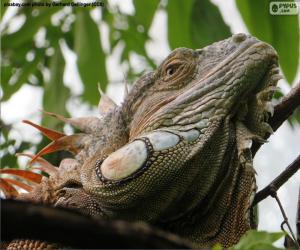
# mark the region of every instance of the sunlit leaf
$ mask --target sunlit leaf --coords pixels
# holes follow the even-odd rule
[[[260,249],[267,250],[283,250],[282,248],[278,248],[274,246],[273,247],[273,243],[284,236],[284,232],[279,232],[273,233],[262,231],[250,230],[240,239],[239,243],[229,249],[232,250],[256,250]]]
[[[78,59],[77,61],[79,72],[85,88],[83,95],[84,99],[93,104],[97,104],[99,100],[99,96],[97,92],[97,85],[99,82],[103,90],[107,87],[107,79],[105,61],[105,55],[102,49],[100,41],[100,34],[98,28],[96,24],[88,12],[83,10],[79,10],[76,15],[75,30],[75,51],[78,55]]]
[[[299,39],[299,15],[289,15],[285,16],[279,15],[271,15],[269,11],[269,6],[270,0],[236,0],[236,4],[250,33],[260,39],[271,44],[277,51],[279,55],[279,61],[284,74],[288,82],[291,83],[295,78],[298,69],[299,57],[299,48],[300,44]],[[290,0],[291,2],[295,1]]]

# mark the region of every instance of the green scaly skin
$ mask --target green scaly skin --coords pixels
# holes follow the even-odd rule
[[[76,152],[75,158],[62,161],[58,172],[43,180],[33,191],[19,197],[23,199],[76,209],[86,214],[100,215],[106,218],[134,221],[144,221],[179,235],[192,241],[196,247],[210,247],[219,242],[226,248],[237,242],[250,227],[249,209],[256,187],[250,147],[252,140],[261,140],[270,129],[267,123],[269,103],[278,79],[277,54],[271,46],[245,34],[237,34],[229,38],[198,50],[180,48],[173,51],[156,70],[145,75],[138,80],[120,107],[113,107],[100,119],[91,119],[87,122],[68,120],[70,124],[79,127],[84,133],[71,137],[67,137],[63,140],[73,146],[71,151]]]

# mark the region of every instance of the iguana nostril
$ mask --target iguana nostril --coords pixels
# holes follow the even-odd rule
[[[238,33],[240,34],[233,35],[232,40],[233,38],[233,42],[239,43],[244,41],[245,39],[246,41],[247,35],[243,33]]]

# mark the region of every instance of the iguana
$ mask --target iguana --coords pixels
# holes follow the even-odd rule
[[[190,240],[197,247],[210,247],[219,242],[224,248],[235,244],[250,227],[249,209],[256,190],[255,175],[250,148],[253,140],[263,143],[263,137],[272,130],[267,122],[269,115],[272,111],[271,99],[280,78],[277,53],[271,46],[249,35],[243,34],[236,34],[231,37],[200,49],[179,48],[174,50],[155,71],[146,74],[137,80],[121,106],[116,106],[106,97],[100,101],[101,118],[94,117],[66,118],[50,112],[45,113],[81,129],[82,133],[68,135],[42,127],[26,120],[53,141],[36,155],[27,155],[40,164],[39,168],[49,173],[49,177],[42,177],[40,184],[34,185],[30,192],[18,195],[18,199],[74,209],[90,215],[99,215],[104,218],[146,222]],[[68,150],[74,154],[74,159],[63,159],[58,168],[43,160],[41,156],[58,150]],[[17,171],[11,172],[6,169],[1,173],[12,173],[39,182],[36,178]]]

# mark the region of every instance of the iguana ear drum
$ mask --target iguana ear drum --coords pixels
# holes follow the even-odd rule
[[[141,140],[136,140],[127,145],[112,153],[109,157],[104,160],[101,166],[101,173],[104,178],[110,180],[114,181],[126,178],[138,170],[145,162],[147,158],[147,151],[146,144]]]
[[[154,151],[159,151],[171,148],[177,145],[180,141],[180,137],[172,133],[164,131],[155,131],[148,134],[143,137],[137,139],[121,148],[110,155],[102,162],[102,161],[96,164],[96,173],[100,179],[104,182],[124,181],[130,179],[134,176],[143,172],[151,165],[151,160],[149,159]]]

